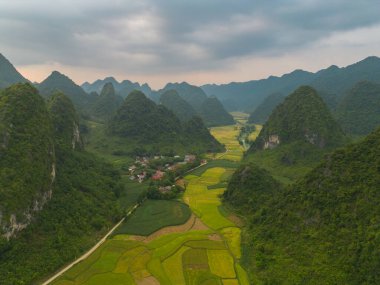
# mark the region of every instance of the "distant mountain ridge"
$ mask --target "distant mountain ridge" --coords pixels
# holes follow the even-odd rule
[[[186,82],[180,83],[168,83],[163,89],[151,93],[151,98],[156,102],[160,102],[162,97],[166,93],[174,90],[182,99],[188,103],[197,114],[197,115],[201,117],[206,125],[207,127],[226,125],[234,123],[233,117],[226,111],[224,107],[219,100],[215,96],[208,97],[204,91],[200,87],[192,85]]]
[[[334,65],[314,73],[301,70],[297,70],[279,77],[271,76],[266,79],[249,81],[240,83],[234,82],[227,84],[215,85],[217,84],[207,84],[200,87],[209,95],[214,95],[222,101],[227,109],[232,109],[248,111],[249,113],[253,112],[258,105],[269,95],[277,92],[285,94],[289,94],[301,85],[309,85],[318,90],[323,98],[332,96],[338,98],[342,96],[358,82],[365,80],[380,83],[380,58],[374,56],[370,56],[356,63],[340,68]]]
[[[146,83],[145,83],[141,85],[140,84],[136,82],[134,83],[128,80],[124,80],[121,82],[117,81],[114,77],[107,77],[102,80],[97,80],[92,83],[86,82],[81,85],[84,91],[88,93],[95,92],[99,94],[103,88],[105,84],[110,83],[112,83],[115,89],[116,94],[124,98],[128,96],[128,94],[132,92],[133,90],[137,90],[142,92],[148,96],[149,96],[152,91],[151,87]]]

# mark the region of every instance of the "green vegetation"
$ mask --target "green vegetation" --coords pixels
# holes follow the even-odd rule
[[[183,224],[189,219],[191,212],[187,205],[177,201],[147,200],[136,210],[134,214],[123,223],[114,234],[130,234],[147,236],[163,227]]]
[[[55,141],[55,143],[60,145],[61,148],[82,149],[84,148],[82,140],[80,136],[79,127],[79,120],[74,107],[70,99],[60,92],[55,92],[52,96],[48,101],[48,107],[50,115],[52,119]]]
[[[119,183],[120,179],[119,173],[111,166],[97,159],[77,146],[80,141],[80,135],[77,128],[77,116],[70,100],[62,94],[55,94],[48,103],[50,114],[43,100],[30,84],[17,84],[7,89],[0,95],[1,137],[5,139],[1,147],[0,174],[1,189],[0,209],[6,219],[9,211],[15,215],[18,223],[31,222],[26,228],[19,232],[8,241],[0,238],[0,284],[30,284],[36,282],[81,254],[97,241],[98,237],[108,230],[121,215],[116,198],[124,190]],[[10,234],[16,234],[10,230]]]
[[[256,141],[255,148],[263,149],[266,142],[270,142],[270,136],[277,136],[280,144],[289,143],[295,141],[304,141],[314,145],[320,148],[341,146],[344,142],[345,138],[339,126],[334,120],[327,107],[315,90],[308,86],[304,86],[299,88],[293,93],[286,97],[284,102],[277,107],[269,117]]]
[[[199,87],[191,85],[185,82],[181,83],[169,83],[161,90],[153,94],[153,98],[160,102],[169,109],[173,111],[183,122],[195,115],[200,116],[203,120],[204,124],[209,127],[216,126],[229,125],[234,124],[233,118],[224,108],[220,101],[215,97],[208,97],[203,90]]]
[[[341,130],[339,126],[334,120],[327,107],[314,89],[305,86],[298,89],[286,98],[284,102],[275,109],[263,127],[255,142],[246,155],[245,160],[253,163],[268,170],[276,179],[287,184],[294,182],[297,179],[302,177],[320,162],[324,155],[335,148],[343,145],[348,140]]]
[[[96,99],[96,100],[93,104],[89,109],[89,112],[94,119],[99,119],[105,121],[112,117],[117,110],[123,103],[123,98],[115,94],[115,90],[112,83],[106,83],[102,89],[100,95]]]
[[[235,124],[235,122],[232,116],[225,110],[223,106],[220,102],[216,97],[209,97],[203,102],[201,110],[200,115],[208,127],[231,125]]]
[[[13,84],[20,83],[24,83],[29,82],[28,80],[23,77],[7,59],[0,53],[0,89],[6,88]]]
[[[17,227],[12,226],[11,219],[13,215],[14,222],[26,226],[30,221],[29,215],[33,216],[36,211],[46,203],[51,193],[51,189],[54,178],[55,160],[52,124],[44,102],[35,88],[28,83],[19,83],[4,90],[0,95],[0,202],[0,233],[10,237],[17,232]]]
[[[248,120],[249,123],[264,124],[268,119],[273,110],[281,103],[282,103],[285,97],[283,94],[279,93],[274,93],[265,98],[265,99],[254,111],[249,117]]]
[[[156,154],[170,153],[174,154],[190,152],[195,153],[199,153],[220,151],[222,147],[211,135],[200,119],[195,117],[186,123],[181,123],[175,115],[165,107],[161,105],[157,105],[146,97],[142,92],[134,91],[126,98],[124,103],[107,125],[107,133],[103,134],[100,133],[99,139],[105,140],[103,143],[99,141],[95,142],[95,146],[102,146],[103,144],[114,143],[122,146],[122,152],[133,155]],[[118,148],[112,147],[114,151]],[[112,137],[108,139],[107,135]]]
[[[361,82],[356,84],[342,100],[338,106],[337,113],[338,120],[342,127],[348,134],[357,135],[366,135],[376,129],[380,124],[380,85],[369,82]]]
[[[55,70],[51,75],[50,75],[43,81],[37,85],[37,87],[41,95],[45,97],[49,97],[53,95],[55,91],[60,91],[64,93],[72,102],[78,110],[82,110],[90,105],[90,104],[97,98],[84,92],[82,88],[74,83],[71,79]]]
[[[233,177],[225,195],[225,201],[236,208],[242,214],[246,216],[249,226],[244,236],[245,249],[243,259],[250,270],[252,281],[258,284],[376,284],[380,282],[379,267],[379,209],[380,198],[378,188],[380,184],[379,164],[380,150],[380,128],[361,142],[336,151],[326,157],[322,163],[292,186],[282,187],[265,171],[251,165],[242,166]]]
[[[186,230],[181,226],[175,231],[175,227],[163,228],[161,234],[154,234],[141,241],[142,237],[130,236],[128,231],[124,234],[116,234],[87,259],[75,266],[53,283],[54,285],[71,284],[123,284],[147,284],[151,283],[170,284],[239,284],[248,285],[246,273],[239,264],[241,254],[240,245],[240,238],[241,230],[227,217],[231,214],[221,210],[220,196],[225,188],[207,190],[208,186],[217,184],[227,180],[233,168],[237,167],[236,157],[232,157],[233,161],[225,160],[218,160],[212,161],[185,176],[187,187],[182,200],[189,204],[198,218],[192,217],[190,228]],[[157,224],[177,218],[179,211],[173,214],[172,205],[180,205],[189,209],[187,205],[173,201],[148,201],[126,221],[125,225],[134,220],[135,225],[131,225],[132,230],[145,228],[150,230],[144,234],[158,229]],[[237,141],[233,141],[238,132],[233,126],[211,130],[218,137],[223,137],[223,142],[229,142],[229,146],[234,147],[242,154],[242,149]],[[205,225],[209,225],[217,230],[210,229]],[[161,211],[165,208],[169,210],[165,213]]]
[[[176,90],[169,90],[165,92],[160,96],[160,103],[173,112],[182,122],[186,122],[190,120],[192,118],[197,115],[196,111],[193,108],[193,107],[182,98],[179,95]]]

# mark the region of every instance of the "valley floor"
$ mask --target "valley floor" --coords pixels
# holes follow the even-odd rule
[[[247,276],[239,261],[241,256],[240,243],[241,230],[238,225],[238,219],[227,213],[221,206],[220,195],[224,192],[228,179],[241,159],[243,150],[236,139],[239,133],[238,127],[233,126],[212,128],[212,134],[222,143],[226,145],[227,153],[215,156],[214,160],[192,172],[185,177],[187,187],[182,199],[190,208],[193,214],[185,224],[177,226],[164,227],[146,237],[121,234],[114,235],[100,246],[97,250],[86,259],[77,264],[51,284],[57,285],[138,284],[136,285],[154,284],[249,284]]]

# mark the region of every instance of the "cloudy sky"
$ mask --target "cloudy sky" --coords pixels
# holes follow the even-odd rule
[[[370,55],[380,56],[380,0],[185,0],[0,0],[0,52],[10,60],[24,76],[34,81],[41,81],[53,70],[60,70],[79,84],[108,76],[148,83],[157,89],[167,82],[187,81],[196,84],[242,81],[264,78],[270,75],[280,75],[298,68],[315,71],[333,64],[344,66],[360,60]]]

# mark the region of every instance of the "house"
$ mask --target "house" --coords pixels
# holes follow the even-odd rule
[[[146,172],[145,171],[141,173],[142,174],[137,175],[139,183],[142,183],[146,177]]]
[[[129,171],[132,175],[133,173],[136,169],[137,167],[134,165],[133,165],[129,167]]]
[[[172,186],[161,186],[158,188],[159,192],[164,194],[170,192],[172,188]]]
[[[151,178],[153,179],[151,180],[161,180],[164,176],[165,172],[163,172],[159,170],[158,170],[154,173],[156,174],[153,174]]]
[[[136,177],[134,175],[130,175],[132,176],[129,176],[129,178],[131,181],[135,180]]]
[[[185,155],[184,162],[189,163],[191,163],[195,161],[196,160],[196,156],[194,155]]]

